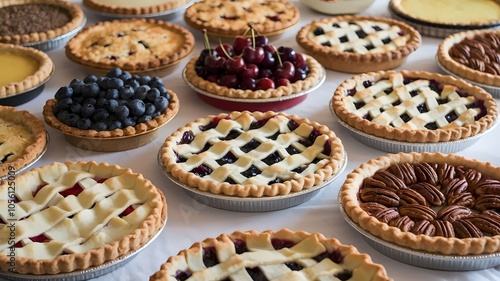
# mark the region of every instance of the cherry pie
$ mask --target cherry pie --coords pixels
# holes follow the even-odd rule
[[[334,94],[331,106],[337,117],[352,127],[371,135],[397,141],[425,143],[444,142],[466,138],[485,131],[497,121],[498,111],[496,101],[484,90],[452,77],[420,71],[383,71],[374,73],[361,74],[345,81],[338,87]]]
[[[431,153],[398,153],[385,156],[368,162],[349,174],[340,191],[342,203],[347,215],[363,229],[389,242],[416,250],[447,255],[475,255],[496,253],[500,252],[500,182],[500,168],[478,161],[451,154]]]
[[[310,234],[303,231],[294,232],[287,229],[283,229],[279,231],[266,231],[262,232],[252,231],[244,232],[238,231],[231,234],[222,234],[216,238],[208,238],[201,242],[193,244],[189,249],[182,250],[177,256],[170,257],[155,274],[150,277],[149,281],[170,280],[370,280],[374,281],[393,280],[387,276],[385,268],[381,265],[373,263],[368,255],[359,253],[355,247],[340,244],[338,240],[333,238],[327,238],[323,235],[318,233]]]
[[[4,207],[0,211],[0,250],[1,269],[5,271],[12,270],[9,266],[10,253],[15,250],[15,272],[23,274],[57,274],[90,268],[114,260],[140,248],[154,236],[163,226],[167,217],[165,197],[150,181],[128,169],[105,163],[85,162],[55,163],[35,169],[16,177],[14,191],[10,182],[5,180],[0,187],[0,194]],[[14,204],[14,208],[7,208],[7,202]]]
[[[283,195],[320,185],[334,176],[344,160],[344,148],[339,138],[325,126],[294,115],[272,112],[251,112],[245,111],[226,113],[200,118],[179,129],[166,139],[160,151],[162,164],[173,177],[193,188],[212,193],[238,197],[259,197]]]
[[[402,64],[410,54],[418,48],[421,42],[421,36],[415,29],[404,23],[392,19],[353,15],[351,16],[339,16],[317,20],[303,27],[296,36],[297,42],[323,65],[327,68],[338,71],[360,73],[371,71],[392,69]]]

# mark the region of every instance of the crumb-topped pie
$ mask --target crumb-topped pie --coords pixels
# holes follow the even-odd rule
[[[13,0],[11,1],[4,1],[0,2],[0,42],[4,43],[21,44],[30,44],[35,42],[46,41],[65,34],[76,29],[83,23],[85,18],[82,9],[77,4],[66,1],[44,0]]]
[[[0,178],[12,173],[16,174],[21,170],[31,164],[44,153],[48,141],[45,127],[42,121],[27,111],[21,110],[16,110],[16,108],[8,106],[0,106]]]
[[[364,230],[388,242],[415,250],[446,255],[475,255],[496,253],[500,252],[500,177],[500,168],[487,163],[452,154],[430,153],[401,153],[391,154],[371,160],[350,173],[341,188],[340,194],[343,208],[350,219],[357,223]]]
[[[392,279],[388,277],[385,269],[382,265],[373,263],[369,255],[358,252],[354,246],[344,245],[334,238],[328,238],[319,233],[308,233],[304,231],[292,231],[288,229],[284,229],[277,231],[237,231],[230,234],[222,234],[215,238],[209,238],[194,244],[188,249],[182,250],[176,256],[172,256],[162,265],[160,269],[150,277],[149,281],[172,280],[340,280],[344,281],[353,280],[387,281]]]
[[[485,91],[464,81],[448,76],[422,71],[382,71],[358,75],[343,82],[336,90],[333,96],[331,106],[336,116],[350,126],[370,135],[390,140],[414,143],[431,143],[452,141],[467,138],[485,131],[495,123],[498,117],[498,109],[496,101]]]
[[[0,98],[12,96],[19,94],[38,86],[47,81],[52,73],[54,66],[52,61],[46,53],[33,48],[9,44],[0,44]]]
[[[343,145],[338,137],[327,127],[297,116],[274,112],[234,112],[222,113],[197,119],[180,128],[166,139],[160,151],[160,158],[166,170],[172,177],[193,188],[211,193],[237,197],[265,197],[283,195],[311,188],[328,181],[338,172],[345,158]]]
[[[0,187],[0,200],[5,207],[0,212],[1,233],[0,244],[0,258],[2,270],[26,274],[53,274],[66,273],[101,265],[119,258],[138,250],[154,236],[165,224],[167,217],[167,206],[163,193],[140,174],[134,173],[129,169],[106,163],[84,162],[72,162],[60,163],[56,162],[33,170],[16,177],[14,192],[6,180]],[[15,252],[15,266],[9,267],[10,255]],[[11,209],[7,208],[7,202],[16,206]]]
[[[161,14],[165,12],[179,8],[183,5],[188,4],[192,0],[144,0],[140,1],[130,0],[83,0],[82,3],[87,7],[95,11],[116,15],[135,15],[139,16],[144,15],[150,15]]]
[[[124,19],[100,22],[81,31],[67,43],[65,51],[67,58],[79,64],[92,69],[108,70],[114,67],[118,67],[124,70],[135,73],[141,73],[169,67],[183,59],[191,53],[194,47],[194,37],[191,32],[181,26],[160,20],[150,19]]]
[[[401,65],[413,51],[419,47],[421,42],[421,36],[414,28],[402,22],[393,19],[351,15],[349,16],[340,16],[316,20],[303,27],[296,36],[296,41],[325,67],[333,70],[354,73],[360,73],[372,71],[392,69]]]
[[[439,46],[437,57],[440,64],[449,71],[458,76],[466,79],[470,81],[495,87],[500,87],[500,31],[496,30],[476,30],[456,33],[445,38]]]
[[[243,34],[248,29],[248,24],[252,24],[259,33],[263,35],[271,35],[281,33],[286,29],[296,24],[299,20],[300,15],[299,10],[294,4],[286,0],[240,0],[236,1],[226,0],[207,0],[197,2],[186,9],[184,16],[185,21],[191,26],[199,30],[206,29],[209,34],[224,37],[232,37]]]

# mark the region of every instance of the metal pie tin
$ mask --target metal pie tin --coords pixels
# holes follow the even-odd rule
[[[17,106],[28,102],[37,97],[43,90],[45,86],[45,85],[50,79],[53,75],[55,71],[55,67],[53,67],[52,71],[48,77],[42,82],[34,87],[26,90],[17,94],[0,98],[0,105],[9,106]]]
[[[339,177],[345,169],[347,162],[347,154],[344,154],[344,159],[340,168],[334,176],[326,182],[308,189],[284,195],[280,195],[271,197],[264,197],[258,198],[252,197],[244,198],[211,193],[199,190],[196,188],[191,187],[173,177],[166,169],[161,160],[161,149],[158,154],[158,163],[161,168],[167,177],[184,190],[186,194],[195,200],[203,204],[220,209],[243,212],[263,212],[272,211],[289,208],[303,203],[311,199],[323,188],[331,183]]]
[[[88,6],[83,2],[83,6],[89,11],[94,14],[98,16],[109,18],[118,18],[122,19],[133,18],[158,18],[165,17],[164,20],[168,19],[176,13],[183,11],[193,3],[193,1],[188,1],[188,2],[178,7],[171,9],[154,13],[136,14],[125,14],[106,12],[100,11],[92,8]]]
[[[439,270],[456,271],[466,271],[479,270],[494,267],[500,265],[500,253],[477,255],[467,255],[463,256],[457,255],[445,255],[414,250],[391,243],[373,235],[367,231],[363,229],[347,215],[342,205],[340,193],[339,192],[338,203],[342,215],[348,224],[361,234],[366,242],[377,251],[395,260],[419,267]]]

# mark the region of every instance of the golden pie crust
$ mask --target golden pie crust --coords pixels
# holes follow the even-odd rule
[[[252,99],[264,99],[289,96],[296,93],[310,89],[318,84],[324,74],[324,70],[320,63],[313,58],[306,55],[306,61],[310,71],[305,80],[298,80],[285,86],[281,86],[275,89],[259,90],[246,90],[226,87],[218,85],[218,84],[204,79],[197,74],[195,67],[198,57],[194,57],[190,59],[185,68],[185,79],[195,87],[211,94],[221,96],[233,98]]]
[[[163,113],[144,123],[140,123],[133,127],[129,126],[122,129],[117,129],[110,131],[83,130],[75,127],[71,127],[63,123],[54,115],[53,110],[56,103],[56,99],[51,99],[47,100],[43,108],[43,114],[45,122],[49,125],[65,134],[77,137],[101,139],[109,139],[141,135],[155,130],[173,118],[178,112],[180,103],[176,93],[169,89],[167,91],[170,95],[169,105],[163,112]]]
[[[0,2],[0,8],[12,5],[35,4],[42,4],[53,5],[65,10],[69,13],[71,19],[68,23],[61,27],[41,32],[27,34],[7,35],[0,36],[0,42],[4,43],[19,44],[23,44],[49,40],[65,34],[79,27],[85,19],[84,14],[80,6],[74,3],[66,1],[40,0],[10,0]]]
[[[165,140],[160,151],[162,164],[165,169],[172,177],[193,188],[214,194],[218,194],[236,197],[269,197],[288,194],[312,188],[328,181],[340,170],[345,158],[344,148],[340,139],[328,127],[295,115],[291,115],[281,112],[251,112],[247,111],[239,112],[235,111],[230,113],[222,113],[197,119],[180,128]],[[177,158],[185,156],[186,148],[182,142],[186,134],[194,133],[193,149],[199,153],[188,153],[194,161],[188,163],[198,163],[210,165],[214,172],[210,176],[201,177],[179,162]],[[274,165],[265,163],[260,160],[285,148],[281,147],[289,142],[293,144],[300,139],[307,138],[315,131],[317,136],[314,144],[296,154],[291,155],[287,153],[282,154],[283,159]],[[214,162],[224,156],[231,147],[251,142],[258,139],[259,148],[246,152],[240,149],[235,154],[240,161],[236,161],[234,166],[224,164],[217,166]],[[230,137],[228,141],[217,141],[220,137],[229,136],[234,126],[234,130],[242,132],[240,140],[237,144],[232,143]],[[242,171],[249,168],[250,164],[260,167],[263,178],[247,176]],[[200,128],[211,125],[214,121],[218,124],[214,134],[202,132]],[[283,131],[291,119],[299,125],[298,129],[287,133]],[[263,121],[270,125],[260,130],[249,129],[252,123]],[[309,166],[308,171],[303,173],[292,171],[291,165]],[[203,154],[197,147],[217,143],[219,144],[210,148],[211,153]],[[282,139],[274,140],[270,137],[266,140],[266,136],[270,131],[281,135]],[[268,180],[277,179],[279,175],[288,179],[269,184]],[[227,182],[225,178],[228,171],[233,171],[227,176],[235,179],[234,183]],[[322,159],[314,165],[311,158]],[[329,152],[328,156],[322,152],[325,147]],[[297,155],[301,155],[301,160],[296,159]],[[182,148],[183,154],[176,150]],[[321,146],[321,151],[316,150]],[[200,137],[196,138],[199,133]]]
[[[71,60],[81,65],[102,70],[118,67],[125,71],[136,72],[164,68],[179,62],[194,50],[194,37],[191,32],[182,26],[159,20],[149,19],[123,19],[97,23],[93,26],[85,28],[69,41],[65,49],[66,56]]]
[[[379,220],[361,208],[359,198],[360,189],[363,183],[364,179],[372,176],[381,169],[385,169],[394,164],[409,163],[421,163],[426,162],[430,164],[461,166],[474,169],[482,173],[483,177],[490,177],[497,180],[500,173],[500,168],[474,159],[468,159],[462,156],[452,154],[432,153],[400,153],[398,154],[390,154],[371,160],[355,169],[348,176],[341,188],[340,193],[343,208],[350,219],[357,223],[364,230],[390,243],[393,243],[414,250],[447,255],[473,255],[497,253],[500,251],[500,235],[488,236],[477,238],[468,238],[464,239],[456,238],[446,238],[442,236],[431,236],[423,234],[416,235],[411,232],[401,231],[399,227],[390,226],[386,223]]]
[[[319,19],[314,21],[300,29],[296,36],[296,40],[300,46],[321,63],[325,67],[332,70],[353,73],[361,73],[373,71],[393,69],[401,65],[406,60],[408,56],[420,46],[421,42],[421,36],[417,30],[410,26],[397,20],[386,18],[366,16],[350,15]],[[367,29],[370,29],[371,23],[381,23],[391,28],[380,32],[374,31],[368,35],[366,40],[356,36],[354,30],[347,37],[353,36],[352,42],[364,42],[368,44],[376,45],[377,51],[370,51],[362,53],[346,51],[338,47],[341,41],[337,42],[331,46],[325,46],[314,40],[313,34],[316,28],[322,25],[330,25],[348,22],[358,22],[363,23],[358,30],[363,30],[361,26],[365,25]],[[330,36],[331,41],[337,41],[342,35],[337,33],[333,30],[326,31],[326,36]],[[382,43],[382,39],[390,35],[391,40],[390,44]],[[403,36],[397,33],[401,32],[405,32]],[[357,47],[355,43],[353,47]]]
[[[53,71],[54,67],[53,62],[47,54],[39,50],[33,48],[10,44],[4,44],[0,43],[0,54],[12,53],[16,55],[25,56],[32,59],[38,63],[38,69],[31,75],[27,76],[24,80],[10,83],[2,86],[0,86],[0,98],[13,96],[31,89],[45,82],[49,78]]]
[[[113,200],[116,206],[115,210],[122,210],[131,204],[138,204],[140,211],[133,213],[130,225],[137,224],[137,228],[129,227],[117,214],[105,219],[102,223],[115,228],[114,235],[126,225],[126,231],[120,231],[119,239],[114,241],[110,236],[104,235],[102,240],[92,245],[87,245],[81,249],[74,245],[68,245],[63,251],[71,251],[61,255],[48,251],[47,255],[56,255],[52,258],[33,258],[31,253],[23,257],[18,249],[15,261],[15,272],[23,274],[56,274],[88,269],[122,257],[137,250],[147,243],[165,224],[167,217],[167,207],[165,198],[162,192],[140,174],[134,173],[129,169],[106,163],[86,162],[75,162],[55,163],[37,168],[16,177],[16,182],[25,184],[17,184],[15,196],[19,199],[18,205],[23,205],[23,201],[34,202],[34,198],[51,196],[59,200],[44,201],[48,208],[38,211],[30,211],[30,216],[34,216],[38,213],[48,212],[67,201],[72,201],[73,205],[68,203],[58,212],[53,212],[54,217],[62,217],[63,221],[57,226],[73,228],[71,223],[62,223],[66,220],[78,220],[78,215],[71,216],[71,209],[79,206],[81,210],[90,210],[83,201],[88,200],[92,197],[97,206],[101,200]],[[77,181],[81,185],[85,180],[83,192],[89,188],[102,195],[96,197],[86,191],[85,196],[60,196],[58,192],[64,191],[64,187],[72,187]],[[21,222],[17,220],[16,236],[21,237],[42,233],[59,231],[52,226],[44,230],[40,227],[26,229]],[[11,258],[4,252],[9,250],[8,245],[0,255],[1,269],[6,272],[10,269],[9,262]],[[6,180],[0,187],[3,197],[7,198],[8,184]],[[1,245],[7,245],[8,234],[3,236]],[[54,188],[56,192],[42,192],[47,187]],[[95,183],[96,179],[109,179],[101,183]],[[64,232],[71,237],[75,237],[75,232]],[[120,192],[127,192],[127,199],[123,198]],[[100,206],[101,212],[107,212],[106,207]],[[46,184],[38,193],[38,187]],[[102,184],[97,190],[92,187]],[[51,238],[57,241],[57,236]],[[22,239],[16,238],[16,243]],[[117,196],[122,199],[116,201]],[[37,256],[41,251],[36,251]],[[33,198],[32,192],[36,194]]]
[[[268,230],[260,232],[255,230],[247,231],[236,231],[230,234],[222,234],[215,238],[207,238],[200,242],[194,243],[190,248],[182,250],[175,256],[170,256],[160,269],[149,278],[150,281],[169,280],[181,272],[189,271],[193,277],[198,276],[205,280],[221,280],[221,276],[233,276],[240,269],[244,270],[245,266],[252,262],[242,257],[240,258],[241,253],[236,253],[234,242],[240,245],[244,243],[249,250],[243,253],[254,257],[259,255],[257,251],[261,252],[262,259],[262,265],[267,267],[267,272],[273,272],[273,265],[280,266],[285,261],[293,262],[302,257],[310,258],[322,252],[339,252],[343,260],[340,266],[328,258],[325,266],[323,272],[329,271],[331,274],[342,273],[346,270],[352,273],[352,280],[388,281],[393,279],[388,277],[385,269],[382,265],[373,263],[370,256],[359,252],[354,246],[344,245],[334,238],[328,238],[319,233],[310,233],[303,231],[294,231],[287,229],[283,229],[276,231]],[[203,248],[214,247],[218,257],[223,257],[220,264],[213,266],[220,267],[220,270],[210,272],[203,268],[193,273],[188,265],[202,257]],[[289,241],[296,246],[282,248],[283,254],[278,250],[274,250],[272,239]],[[308,272],[308,276],[320,275],[322,270],[317,266],[317,271],[310,267],[304,266],[303,270]],[[295,273],[282,270],[278,275],[282,278],[287,277],[291,280],[295,280]],[[300,255],[296,255],[295,249],[301,252]],[[266,259],[271,254],[275,259]],[[225,266],[221,264],[230,264],[233,266]],[[314,261],[311,265],[318,265]]]
[[[186,9],[184,16],[186,23],[199,30],[206,29],[208,34],[223,37],[233,37],[244,34],[248,29],[248,24],[252,24],[256,31],[263,35],[271,35],[280,33],[297,23],[300,17],[299,9],[292,3],[286,0],[245,0],[241,1],[221,0],[198,1]]]
[[[152,4],[148,5],[147,2],[135,2],[136,6],[132,6],[118,5],[112,4],[112,1],[92,0],[83,0],[82,3],[87,7],[94,10],[106,13],[122,15],[140,15],[155,14],[164,12],[178,8],[185,4],[189,3],[192,0],[176,0],[154,1],[157,2],[162,2],[158,4]]]
[[[488,93],[484,90],[467,82],[449,76],[423,71],[389,71],[372,72],[358,75],[346,80],[336,89],[331,102],[331,108],[338,118],[352,127],[365,133],[386,139],[391,140],[414,143],[431,143],[452,141],[462,139],[476,135],[485,131],[491,127],[497,120],[498,116],[498,108],[495,99]],[[464,91],[467,95],[483,101],[486,112],[484,116],[473,122],[459,126],[451,126],[434,129],[416,129],[396,127],[389,125],[379,125],[353,113],[346,105],[348,92],[364,81],[370,81],[374,82],[383,79],[391,80],[401,74],[406,78],[414,78],[435,81],[444,85],[450,85],[454,90]]]
[[[17,172],[37,159],[44,151],[48,141],[47,137],[47,133],[43,122],[39,119],[27,111],[22,110],[18,110],[14,107],[6,106],[0,106],[0,135],[2,138],[0,148],[4,152],[10,153],[12,151],[4,151],[7,147],[11,149],[15,149],[17,153],[9,157],[6,162],[0,163],[0,176],[5,176],[11,172],[17,173]],[[31,136],[23,135],[27,131]],[[17,128],[11,125],[17,125],[21,128]],[[21,129],[21,132],[16,130]]]
[[[478,59],[486,65],[491,64],[495,64],[500,65],[500,52],[498,48],[490,48],[480,47],[486,45],[480,40],[474,40],[474,37],[479,36],[483,37],[488,34],[497,38],[500,38],[500,30],[472,30],[470,31],[460,32],[448,36],[440,43],[437,54],[437,59],[440,64],[451,72],[467,80],[495,87],[500,87],[500,75],[474,69],[452,58],[449,52],[451,48],[467,39],[473,40],[475,45],[477,43],[477,50],[473,51],[469,49],[469,55],[463,54],[470,58],[472,53],[473,53],[474,58]],[[492,60],[491,62],[490,57],[496,58],[498,61]]]

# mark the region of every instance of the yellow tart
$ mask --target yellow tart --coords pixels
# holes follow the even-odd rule
[[[179,8],[184,5],[192,1],[190,0],[145,0],[141,1],[129,0],[83,0],[83,5],[95,11],[107,13],[111,14],[124,15],[144,15],[162,13]]]

